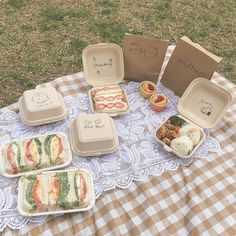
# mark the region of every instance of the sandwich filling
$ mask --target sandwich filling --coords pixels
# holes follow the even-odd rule
[[[63,136],[56,134],[52,134],[25,140],[13,141],[8,144],[2,149],[2,153],[5,158],[4,162],[6,163],[6,172],[11,174],[15,174],[23,172],[30,171],[35,169],[39,169],[61,164],[65,161],[65,156],[64,145],[65,147]]]
[[[26,185],[25,206],[30,210],[37,210],[41,211],[41,209],[45,210],[56,209],[72,209],[78,207],[84,207],[88,205],[90,201],[90,197],[88,177],[86,175],[83,171],[73,171],[71,172],[65,172],[57,173],[50,175],[31,175],[26,178]]]

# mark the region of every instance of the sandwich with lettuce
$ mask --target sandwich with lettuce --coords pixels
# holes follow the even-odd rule
[[[51,174],[46,174],[30,175],[26,177],[24,187],[25,185],[25,195],[23,198],[24,205],[27,211],[47,211],[61,209],[66,210],[80,207],[84,207],[88,206],[91,200],[90,188],[89,183],[89,179],[86,172],[82,171],[76,171],[60,172]]]
[[[36,169],[39,169],[61,164],[65,161],[65,152],[64,148],[65,146],[65,142],[63,136],[59,134],[50,134],[52,135],[47,135],[33,138],[24,140],[20,140],[11,142],[5,145],[2,150],[2,154],[5,158],[6,168],[7,173],[11,174],[15,174]]]

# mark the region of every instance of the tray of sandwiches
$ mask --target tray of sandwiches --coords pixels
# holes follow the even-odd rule
[[[33,216],[46,215],[77,212],[86,211],[90,209],[94,206],[95,202],[94,189],[93,184],[93,180],[90,172],[85,169],[74,169],[70,170],[62,170],[46,172],[42,172],[37,174],[31,174],[20,177],[18,188],[18,210],[21,215],[26,216]]]
[[[0,149],[0,174],[8,178],[13,178],[21,176],[26,174],[35,173],[48,170],[54,170],[60,168],[66,167],[70,164],[72,160],[72,156],[70,148],[69,140],[65,134],[61,132],[57,132],[44,135],[40,135],[28,138],[20,139],[16,139],[2,145]]]

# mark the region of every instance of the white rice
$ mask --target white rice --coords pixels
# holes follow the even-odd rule
[[[182,126],[179,131],[179,135],[182,136],[187,136],[192,140],[193,146],[196,146],[200,141],[201,137],[201,133],[199,128],[194,125],[190,124],[185,124],[187,125]]]
[[[171,141],[170,146],[172,149],[173,150],[179,154],[184,156],[188,156],[191,152],[193,148],[193,144],[191,139],[187,136],[181,136],[176,138]]]

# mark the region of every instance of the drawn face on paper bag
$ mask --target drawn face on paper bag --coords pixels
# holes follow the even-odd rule
[[[129,49],[130,53],[134,54],[138,54],[142,52],[141,44],[140,46],[138,43],[134,42],[132,42]]]
[[[157,56],[158,54],[158,48],[153,47],[149,47],[144,49],[144,53],[145,57],[149,58],[153,58]]]

